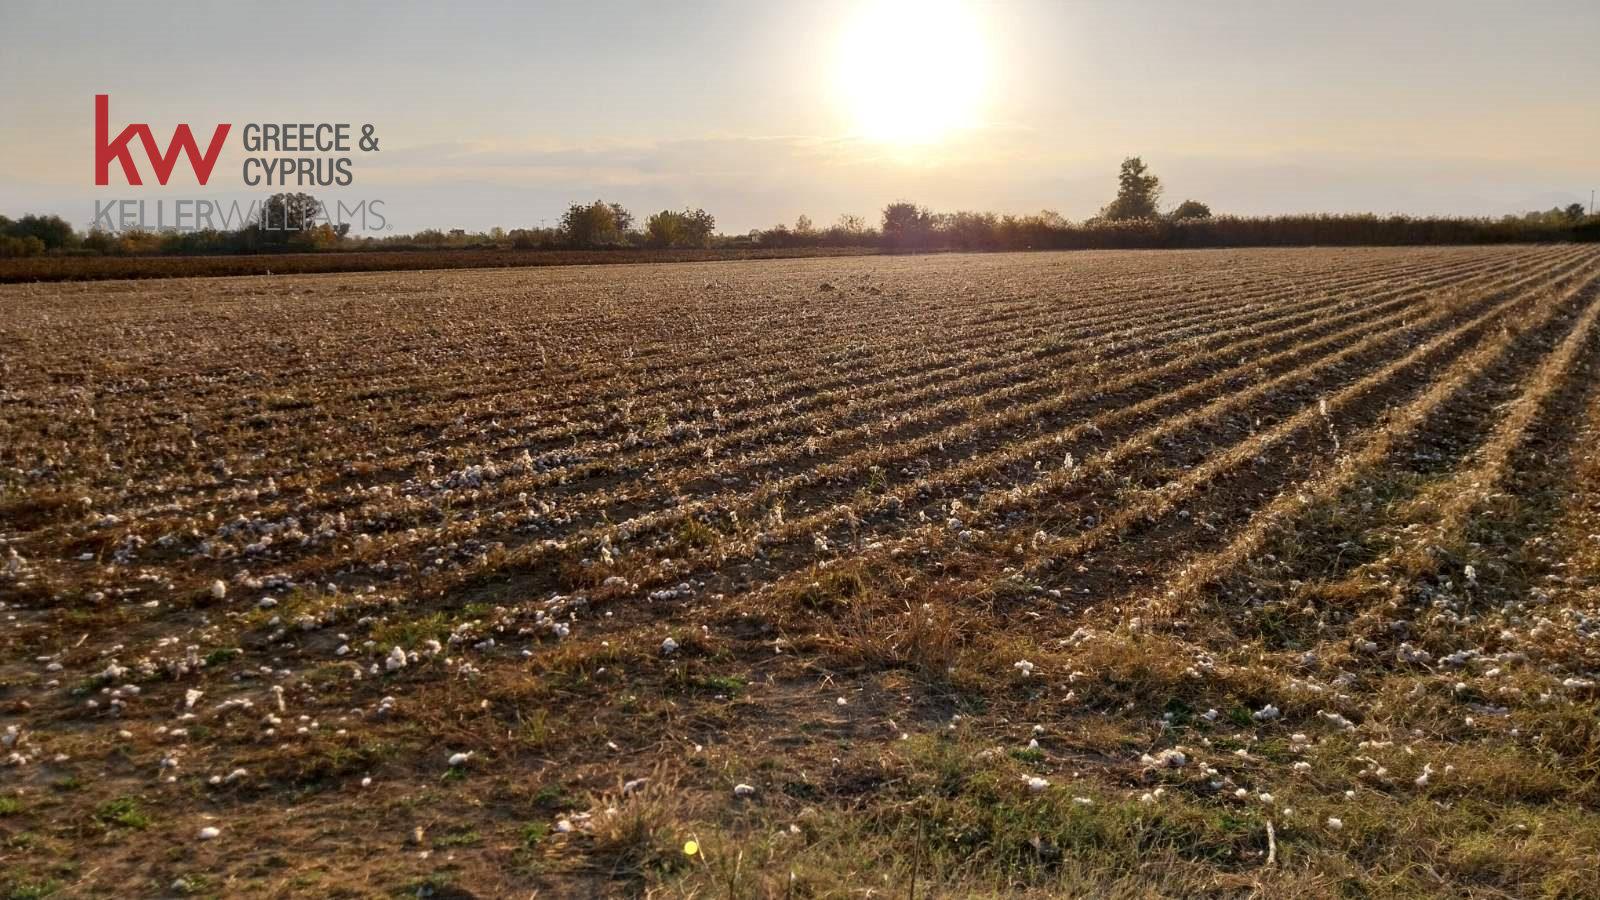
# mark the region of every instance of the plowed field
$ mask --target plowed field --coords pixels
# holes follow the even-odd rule
[[[0,286],[0,836],[0,868],[14,896],[527,896],[879,896],[1055,893],[1568,896],[1600,895],[1600,382],[1600,249],[1527,247],[943,255]]]

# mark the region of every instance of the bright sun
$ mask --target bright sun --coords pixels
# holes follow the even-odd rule
[[[977,124],[978,107],[987,79],[989,58],[975,21],[959,0],[877,0],[861,10],[850,24],[840,44],[836,69],[840,94],[855,115],[860,133],[870,139],[905,144],[923,144],[937,141],[956,130]]]

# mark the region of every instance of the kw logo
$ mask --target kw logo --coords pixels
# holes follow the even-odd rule
[[[205,185],[218,159],[231,125],[223,123],[217,127],[206,153],[202,156],[188,124],[179,124],[165,154],[161,153],[148,124],[132,124],[126,127],[114,141],[109,140],[109,95],[96,95],[95,105],[96,149],[96,185],[109,185],[109,165],[113,159],[119,161],[130,185],[143,185],[129,148],[130,142],[135,135],[139,137],[161,185],[166,184],[175,166],[180,149],[186,153],[200,184]]]

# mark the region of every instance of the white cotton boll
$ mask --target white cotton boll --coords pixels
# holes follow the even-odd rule
[[[1336,817],[1328,817],[1327,822],[1327,827],[1336,831],[1343,829],[1343,824],[1342,820]]]
[[[193,708],[195,704],[203,695],[203,691],[195,689],[190,689],[185,691],[184,706],[186,710]]]
[[[848,705],[848,700],[843,697],[838,697],[836,701],[836,706],[844,707]]]
[[[213,581],[209,590],[212,598],[219,601],[225,599],[227,590],[225,583],[221,579]]]
[[[678,643],[673,638],[669,637],[662,642],[660,649],[663,654],[673,654],[679,647]]]
[[[1330,724],[1343,730],[1351,730],[1355,727],[1351,722],[1342,715],[1322,710],[1317,714]]]
[[[1142,765],[1153,768],[1179,768],[1185,765],[1188,760],[1186,754],[1174,749],[1168,749],[1154,755],[1144,754],[1139,758]]]
[[[1271,704],[1267,704],[1251,715],[1256,722],[1265,722],[1273,720],[1280,716],[1280,712],[1278,708]]]
[[[451,768],[456,768],[466,765],[471,759],[474,753],[470,752],[457,752],[449,757],[448,763]]]
[[[385,668],[389,671],[396,671],[405,667],[408,663],[408,657],[404,650],[398,646],[392,648],[385,661]]]
[[[198,835],[200,840],[205,841],[212,840],[220,836],[220,831],[217,827],[207,826],[200,829]]]
[[[1013,664],[1013,668],[1024,678],[1031,677],[1036,665],[1025,659],[1017,661]]]
[[[641,789],[649,781],[648,777],[644,778],[633,779],[625,782],[622,792],[624,796],[632,795]]]
[[[1038,793],[1043,791],[1050,787],[1050,782],[1042,777],[1035,776],[1031,776],[1026,779],[1027,787],[1031,792]]]
[[[756,792],[756,788],[748,784],[740,783],[735,785],[733,791],[736,797],[747,798],[754,796]]]

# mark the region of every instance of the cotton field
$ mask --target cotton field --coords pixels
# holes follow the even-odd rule
[[[1600,251],[1578,245],[1475,248],[1028,253],[0,285],[0,871],[13,894],[46,883],[73,896],[842,896],[946,893],[1382,893],[1592,896],[1600,863],[1600,327]]]

